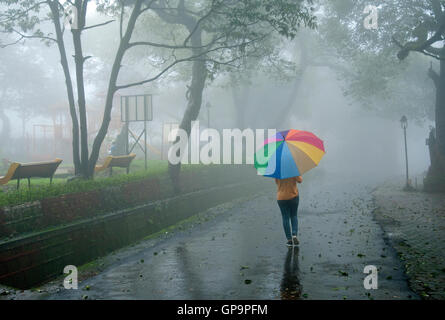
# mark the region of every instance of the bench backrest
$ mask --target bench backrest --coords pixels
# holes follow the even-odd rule
[[[108,166],[111,167],[125,167],[123,168],[129,167],[129,166],[131,162],[135,157],[137,155],[133,154],[128,154],[130,155],[122,156],[110,156],[111,159]]]
[[[62,161],[61,159],[57,159],[53,161],[40,162],[20,164],[14,173],[11,179],[19,179],[37,177],[48,178],[53,176],[56,170]]]

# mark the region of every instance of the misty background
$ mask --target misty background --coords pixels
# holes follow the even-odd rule
[[[295,39],[276,39],[275,50],[286,62],[276,70],[272,68],[229,68],[214,79],[206,83],[198,119],[202,129],[208,125],[215,129],[235,128],[261,128],[294,129],[311,131],[324,140],[327,153],[319,166],[321,171],[344,177],[367,176],[386,178],[405,175],[405,160],[403,134],[399,121],[403,114],[408,115],[408,151],[410,172],[421,181],[429,165],[429,155],[425,140],[433,123],[434,93],[425,91],[421,97],[414,91],[400,99],[397,85],[382,93],[370,94],[366,101],[348,94],[352,82],[343,73],[354,74],[356,66],[349,66],[330,46],[324,46],[323,24],[326,13],[322,10],[317,13],[321,26],[316,30],[302,28]],[[64,79],[60,66],[59,52],[54,47],[28,38],[19,45],[7,46],[0,50],[0,130],[1,134],[0,157],[6,161],[28,162],[62,157],[65,163],[72,163],[71,144],[71,126]],[[187,106],[187,86],[190,81],[190,62],[176,66],[156,81],[129,89],[119,90],[113,101],[112,121],[98,159],[106,158],[111,143],[121,130],[119,96],[129,94],[153,94],[153,120],[148,125],[149,158],[160,159],[166,148],[163,125],[180,122]],[[102,120],[108,75],[118,42],[116,36],[119,27],[117,21],[83,33],[85,55],[93,56],[85,62],[85,85],[89,132],[91,141]],[[128,53],[119,78],[135,82],[158,68],[147,48]],[[426,71],[420,74],[419,69],[429,66],[430,58],[412,54],[406,62],[398,62],[400,70],[394,77],[393,83],[411,80],[420,87],[429,85]],[[93,2],[87,16],[91,25],[107,20],[107,16],[96,11]],[[14,35],[1,34],[2,43],[14,41]],[[377,73],[384,67],[377,61],[369,67]],[[143,34],[143,25],[136,30],[136,38]],[[67,32],[67,51],[73,49]],[[131,124],[135,132],[141,129],[141,124]],[[8,168],[3,166],[1,174]]]

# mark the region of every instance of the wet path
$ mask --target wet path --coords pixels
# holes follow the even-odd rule
[[[61,290],[44,298],[53,299],[80,299],[86,296],[90,299],[370,299],[407,299],[416,297],[408,288],[400,263],[394,252],[383,240],[382,231],[372,217],[372,203],[370,193],[373,187],[351,182],[342,184],[317,183],[317,190],[308,182],[300,188],[299,231],[300,248],[292,251],[284,245],[285,239],[281,224],[281,217],[275,200],[274,185],[271,179],[269,189],[253,198],[212,209],[207,213],[214,218],[160,240],[142,242],[134,248],[128,248],[116,254],[116,261],[99,274],[82,282],[78,290]],[[363,286],[365,265],[374,265],[379,268],[379,290],[365,290]]]

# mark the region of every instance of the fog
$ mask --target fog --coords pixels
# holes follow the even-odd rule
[[[333,177],[361,177],[365,182],[368,177],[386,179],[405,174],[405,155],[403,133],[399,122],[405,101],[397,100],[396,92],[386,100],[376,93],[373,107],[368,107],[359,99],[343,94],[349,85],[336,68],[306,64],[302,57],[302,46],[310,52],[309,56],[319,56],[318,33],[304,28],[302,34],[295,39],[275,39],[274,49],[279,56],[288,58],[296,70],[285,66],[283,74],[271,69],[258,70],[254,67],[238,68],[227,68],[212,81],[206,81],[197,118],[203,125],[218,129],[233,128],[295,129],[313,132],[323,140],[327,152],[317,170]],[[72,164],[71,137],[71,123],[64,79],[56,46],[48,46],[31,39],[1,49],[0,54],[3,64],[0,74],[0,106],[3,116],[0,127],[3,133],[0,148],[1,157],[10,161],[35,161],[63,157],[64,163]],[[101,148],[101,158],[106,156],[112,142],[123,127],[120,121],[120,96],[131,94],[153,94],[153,120],[148,123],[148,144],[158,151],[166,149],[163,125],[180,123],[188,106],[187,89],[190,84],[191,61],[178,65],[156,80],[140,86],[119,90],[114,94],[112,120]],[[84,38],[84,53],[93,57],[85,63],[85,86],[90,148],[102,120],[109,73],[117,44],[116,36],[117,22],[87,32]],[[432,119],[415,114],[409,119],[408,136],[409,172],[421,181],[429,165],[429,156],[425,140],[428,136],[430,126],[435,124]],[[137,51],[128,54],[119,77],[120,82],[136,81],[156,71],[159,66],[150,63],[150,57],[159,56],[159,52]],[[88,16],[91,24],[106,21],[108,17],[95,12],[96,6],[91,6]],[[419,114],[433,105],[435,97],[432,93],[424,99],[424,105],[418,105]],[[323,59],[333,64],[342,63],[334,53],[322,51]],[[2,34],[2,43],[14,41],[14,35]],[[67,31],[65,37],[68,52],[74,49]],[[150,152],[148,158],[161,159],[160,153]],[[142,129],[142,123],[131,124],[135,132]],[[145,33],[139,30],[134,37],[139,38]],[[70,58],[69,65],[74,71],[74,61]],[[156,31],[150,36],[156,40]],[[73,70],[70,78],[76,79]],[[358,72],[351,67],[350,73]],[[234,76],[238,78],[237,82],[232,81]],[[4,165],[2,174],[8,169]]]
[[[445,168],[445,1],[391,0],[376,4],[366,0],[149,0],[0,0],[0,299],[207,299],[316,299],[444,299],[444,288]],[[183,307],[161,310],[179,315],[188,314]],[[246,308],[251,305],[231,305]]]

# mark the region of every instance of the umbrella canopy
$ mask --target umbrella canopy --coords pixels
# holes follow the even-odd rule
[[[279,132],[274,136],[266,140],[263,147],[255,153],[255,167],[260,175],[280,179],[284,179],[302,175],[311,169],[316,167],[325,153],[324,145],[322,140],[312,133],[306,131],[296,130],[289,130],[287,131]]]

